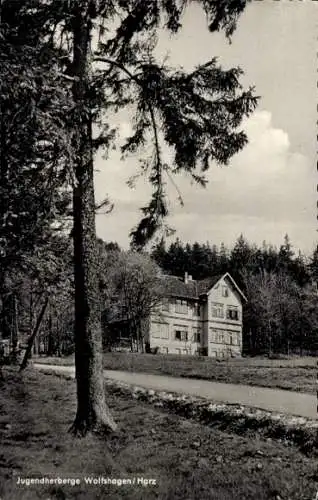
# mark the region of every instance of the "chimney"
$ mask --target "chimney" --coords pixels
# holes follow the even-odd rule
[[[189,272],[185,272],[184,279],[184,283],[187,284],[190,282],[188,281],[192,281],[192,276],[187,273]]]

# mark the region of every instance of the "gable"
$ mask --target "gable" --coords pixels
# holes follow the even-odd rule
[[[209,298],[212,297],[214,301],[218,302],[231,303],[237,305],[241,305],[246,299],[244,295],[240,290],[234,281],[228,273],[226,273],[211,288],[208,293]]]

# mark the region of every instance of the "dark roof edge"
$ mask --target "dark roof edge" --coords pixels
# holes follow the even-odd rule
[[[194,296],[185,295],[174,293],[168,293],[164,296],[174,297],[182,299],[193,300],[199,300],[200,297],[198,295]]]
[[[227,272],[222,275],[221,274],[218,280],[206,291],[201,293],[200,296],[205,295],[207,295],[215,286],[220,280],[227,277],[231,282],[234,287],[242,298],[243,298],[245,302],[248,302],[248,300],[242,291],[238,286],[232,276]]]
[[[236,289],[237,291],[245,301],[246,302],[248,302],[248,300],[247,298],[242,291],[238,286],[235,281],[232,277],[227,271],[222,277],[222,278],[227,277],[229,278],[233,285]]]

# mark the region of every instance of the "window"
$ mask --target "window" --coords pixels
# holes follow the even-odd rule
[[[181,355],[181,349],[177,348],[175,349],[176,353],[177,354]]]
[[[164,354],[168,354],[168,348],[166,347],[161,347],[161,353]]]
[[[151,336],[154,338],[160,338],[160,328],[157,326],[160,324],[156,323],[153,323],[152,325],[151,332]]]
[[[227,311],[226,315],[227,319],[238,321],[239,319],[239,312],[237,307],[233,306],[229,306],[227,309]]]
[[[175,306],[175,311],[176,313],[187,314],[188,312],[188,304],[186,300],[176,299]]]
[[[161,307],[162,311],[166,311],[169,312],[169,300],[168,298],[164,298],[162,302]]]
[[[175,340],[184,341],[188,341],[188,331],[186,330],[176,329],[175,332]]]
[[[223,285],[222,288],[222,296],[224,297],[228,297],[229,295],[229,291],[227,286]]]
[[[153,322],[152,325],[152,337],[155,338],[169,339],[169,326],[167,323]]]
[[[166,323],[162,323],[161,325],[160,323],[161,329],[161,338],[164,339],[169,339],[169,325]]]
[[[196,302],[193,306],[193,314],[194,316],[198,316],[199,318],[200,314],[200,305],[197,303]]]
[[[225,331],[220,329],[216,329],[212,328],[211,330],[210,328],[210,342],[215,343],[224,343],[225,339]]]
[[[219,330],[217,333],[217,343],[224,343],[225,341],[225,336],[223,331]]]
[[[221,318],[225,317],[224,316],[223,308],[223,304],[219,303],[212,302],[212,317]]]
[[[238,332],[231,331],[230,333],[229,331],[229,343],[232,345],[238,345]]]
[[[240,332],[238,331],[221,329],[211,328],[210,331],[210,342],[212,343],[225,344],[235,346],[239,346],[240,344]]]
[[[189,350],[187,349],[183,349],[182,353],[183,351],[183,354],[188,355],[189,354]]]
[[[216,336],[217,330],[213,328],[211,328],[210,331],[210,342],[216,342]]]
[[[198,328],[193,328],[192,331],[193,333],[192,338],[192,342],[196,343],[200,343],[201,341],[201,330]]]

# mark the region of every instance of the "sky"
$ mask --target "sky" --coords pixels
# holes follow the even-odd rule
[[[318,3],[311,0],[294,1],[286,0],[252,1],[241,17],[230,45],[223,34],[212,34],[208,32],[205,16],[198,4],[193,4],[186,13],[182,30],[179,35],[172,37],[166,33],[161,34],[156,52],[160,61],[168,55],[170,64],[190,70],[216,56],[223,68],[239,66],[245,71],[241,82],[247,87],[252,85],[260,99],[257,109],[242,125],[249,138],[249,144],[224,167],[212,166],[207,176],[209,183],[205,189],[191,183],[189,179],[180,175],[174,179],[185,203],[182,208],[178,202],[178,192],[172,184],[168,186],[170,214],[166,222],[176,230],[172,239],[178,238],[184,242],[208,242],[219,245],[223,242],[230,248],[241,233],[251,242],[261,245],[263,241],[279,246],[287,232],[295,249],[309,254],[318,243],[316,151],[316,83],[317,79],[316,40],[316,23]],[[141,178],[133,190],[126,184],[138,167],[138,157],[123,161],[115,150],[105,162],[100,155],[96,157],[95,188],[97,201],[108,195],[114,206],[112,213],[97,215],[97,235],[107,241],[116,241],[124,248],[128,248],[130,231],[141,218],[140,208],[148,202],[151,191],[146,179]],[[113,119],[119,125],[122,138],[131,133],[128,112]]]

